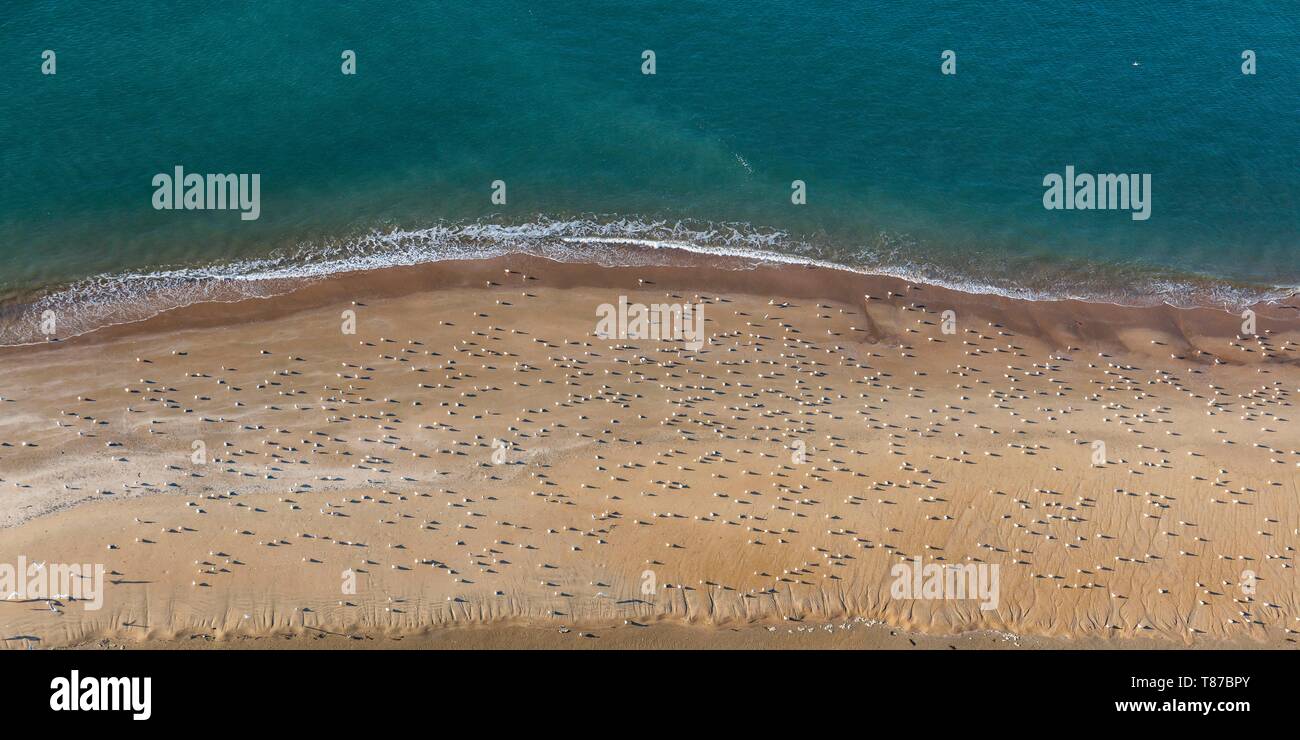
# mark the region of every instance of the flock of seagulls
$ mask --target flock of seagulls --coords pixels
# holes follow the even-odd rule
[[[548,287],[544,274],[509,269],[485,285],[326,306],[225,329],[172,331],[0,359],[0,552],[24,551],[52,562],[104,562],[109,572],[104,614],[0,603],[0,629],[9,634],[237,635],[307,628],[331,634],[399,633],[437,625],[515,620],[584,639],[669,619],[694,624],[781,624],[787,630],[874,620],[929,633],[985,629],[1037,635],[1295,641],[1300,613],[1294,566],[1300,513],[1300,435],[1293,420],[1300,342],[1267,332],[1197,347],[1154,333],[1144,349],[1055,344],[986,317],[959,316],[951,334],[921,286],[906,285],[850,303],[672,291],[642,279],[629,300],[703,305],[708,339],[697,352],[678,341],[596,337],[593,316],[610,289]],[[889,567],[918,557],[937,564],[980,563],[1000,567],[1000,607],[984,613],[974,601],[891,599]],[[342,309],[356,315],[356,334],[339,330]]]

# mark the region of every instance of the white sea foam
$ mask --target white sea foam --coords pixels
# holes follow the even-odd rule
[[[0,309],[0,346],[42,342],[41,317],[52,310],[57,318],[57,336],[64,339],[107,326],[139,321],[165,311],[201,302],[228,302],[281,294],[330,275],[455,260],[483,259],[511,253],[529,254],[563,262],[624,266],[681,264],[684,252],[702,258],[723,258],[728,266],[740,269],[775,263],[801,265],[896,277],[971,293],[983,293],[1028,300],[1076,299],[1127,304],[1159,303],[1237,307],[1285,297],[1296,291],[1244,289],[1210,281],[1202,283],[1133,274],[1126,285],[1116,285],[1113,278],[1091,278],[1085,270],[1067,277],[1046,275],[1038,282],[1018,283],[990,265],[989,277],[979,278],[933,261],[923,261],[920,249],[897,236],[884,234],[850,252],[795,239],[780,230],[755,228],[747,224],[589,217],[577,219],[542,219],[517,225],[485,222],[446,223],[419,229],[380,229],[329,244],[309,244],[264,258],[202,266],[96,276]]]

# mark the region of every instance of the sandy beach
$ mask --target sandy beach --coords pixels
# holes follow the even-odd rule
[[[60,594],[0,593],[0,635],[6,648],[85,646],[234,646],[267,639],[345,649],[362,641],[467,642],[487,646],[753,646],[810,632],[872,634],[846,646],[888,646],[890,639],[946,649],[1018,646],[1294,647],[1300,631],[1300,589],[1294,567],[1300,522],[1300,432],[1292,403],[1300,385],[1300,306],[1255,306],[1256,333],[1245,336],[1239,311],[1010,300],[828,269],[782,266],[595,267],[515,256],[332,276],[274,298],[197,305],[64,341],[0,350],[0,562],[103,564],[102,608]],[[699,305],[704,314],[704,342],[596,336],[598,306],[627,303]],[[971,598],[898,598],[892,567],[913,564],[997,566],[996,609]]]

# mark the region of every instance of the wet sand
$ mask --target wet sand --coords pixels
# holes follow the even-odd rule
[[[596,268],[518,256],[335,276],[276,298],[198,305],[62,342],[0,350],[0,562],[105,564],[104,608],[62,598],[0,600],[0,636],[7,647],[292,644],[469,640],[475,646],[758,646],[820,630],[877,637],[819,638],[835,646],[881,647],[901,636],[927,644],[963,634],[963,647],[991,647],[1007,634],[1045,646],[1294,646],[1300,615],[1294,560],[1300,525],[1300,438],[1291,407],[1300,382],[1300,310],[1257,306],[1257,335],[1241,336],[1242,317],[1225,311],[1017,301],[815,268]],[[597,307],[628,302],[703,304],[707,340],[697,352],[674,340],[595,337]],[[919,558],[926,564],[998,566],[998,608],[984,610],[976,599],[898,598],[890,568]]]

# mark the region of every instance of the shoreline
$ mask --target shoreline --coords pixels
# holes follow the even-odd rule
[[[55,343],[0,349],[1,450],[0,550],[50,562],[107,562],[112,570],[104,612],[0,602],[0,628],[57,646],[123,640],[159,646],[202,625],[232,639],[275,636],[310,614],[322,628],[414,632],[464,622],[551,624],[556,617],[606,628],[624,619],[684,621],[689,629],[780,620],[874,620],[931,637],[990,629],[1063,645],[1154,640],[1170,646],[1294,646],[1300,603],[1293,576],[1296,452],[1287,447],[1289,398],[1300,378],[1300,317],[1281,307],[1260,307],[1258,338],[1238,339],[1241,317],[1218,310],[1021,301],[815,267],[601,267],[514,255],[337,275],[276,297],[182,307],[146,320]],[[1004,611],[989,615],[965,602],[898,602],[889,598],[888,563],[920,556],[1001,564]],[[623,295],[642,301],[703,301],[709,326],[705,352],[692,354],[676,344],[593,338],[596,305]],[[1196,586],[1235,578],[1239,556],[1261,575],[1261,604],[1234,627],[1231,591]],[[358,597],[339,596],[340,566],[367,572]],[[661,572],[654,599],[638,603],[643,571]],[[1103,466],[1088,463],[1094,438],[1113,446]],[[812,450],[810,463],[785,460],[800,439]],[[344,311],[358,313],[356,336],[339,334]],[[191,464],[191,441],[205,440],[209,461]],[[505,467],[490,458],[497,437],[509,441]],[[941,313],[950,309],[959,329],[941,333]]]
[[[126,277],[142,283],[157,282],[147,295],[110,297],[115,310],[122,310],[129,303],[143,314],[103,320],[57,340],[66,341],[117,327],[141,323],[159,315],[206,304],[229,305],[255,299],[270,299],[289,295],[318,282],[373,274],[381,277],[391,273],[427,269],[437,272],[439,267],[513,259],[538,260],[577,268],[610,267],[729,270],[736,271],[809,269],[852,276],[878,285],[887,280],[985,299],[1000,299],[1030,303],[1099,305],[1116,308],[1167,308],[1179,310],[1220,310],[1218,299],[1211,306],[1210,293],[1245,291],[1255,297],[1236,307],[1234,311],[1272,309],[1300,312],[1300,305],[1288,305],[1300,297],[1300,286],[1267,285],[1189,274],[1173,280],[1198,294],[1195,304],[1182,305],[1163,298],[1157,303],[1123,302],[1117,297],[1096,296],[1075,298],[1046,294],[1027,286],[1017,291],[968,278],[958,285],[944,279],[920,275],[905,275],[884,267],[866,269],[761,247],[698,247],[685,241],[640,238],[636,236],[548,236],[532,246],[507,246],[505,252],[468,243],[456,249],[466,250],[466,256],[441,258],[397,256],[395,264],[372,264],[379,254],[327,258],[329,265],[323,273],[308,267],[310,259],[298,268],[279,266],[245,275],[239,264],[124,275],[101,275],[57,287],[50,292],[14,294],[0,300],[0,331],[16,325],[17,317],[68,307],[45,303],[48,299],[65,297],[78,286],[91,290],[100,289],[84,283],[120,282]],[[40,345],[48,342],[36,338],[0,345],[0,349]],[[165,296],[172,302],[141,310],[138,306],[139,299],[158,300]],[[185,301],[174,296],[189,291],[201,291],[206,297]],[[761,241],[770,235],[756,231],[748,237]],[[161,285],[166,280],[181,280],[180,284]],[[612,260],[604,256],[607,248],[616,256]],[[70,307],[74,312],[86,307]]]
[[[213,315],[249,321],[259,319],[258,303],[283,303],[291,310],[304,310],[337,299],[341,294],[389,295],[394,288],[403,296],[425,287],[471,287],[476,280],[492,280],[503,265],[544,266],[560,272],[560,287],[598,287],[603,277],[612,277],[611,286],[632,289],[637,281],[628,272],[675,276],[681,289],[701,289],[711,286],[798,298],[852,301],[855,290],[878,294],[920,288],[953,306],[990,306],[1011,316],[1017,306],[1092,318],[1125,312],[1170,326],[1181,323],[1181,316],[1212,326],[1216,337],[1236,336],[1230,327],[1242,324],[1240,315],[1211,306],[1135,305],[1071,298],[1021,298],[992,293],[971,292],[891,275],[865,273],[841,266],[770,262],[750,263],[746,257],[721,257],[670,248],[657,248],[664,253],[680,252],[683,264],[618,267],[589,262],[571,262],[516,252],[482,259],[460,259],[332,273],[322,276],[285,279],[268,295],[234,297],[221,300],[204,300],[159,311],[148,317],[100,327],[67,338],[14,345],[0,345],[0,359],[7,352],[88,342],[111,341],[116,338],[191,325],[198,327],[213,326]],[[1272,300],[1249,305],[1260,317],[1287,326],[1300,326],[1300,308]],[[826,291],[810,286],[809,276],[822,279]],[[689,277],[698,270],[709,278],[697,281]],[[1280,302],[1300,296],[1296,291]]]

